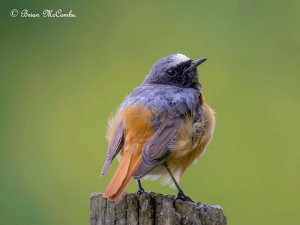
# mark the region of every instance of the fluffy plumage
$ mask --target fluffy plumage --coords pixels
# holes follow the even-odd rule
[[[108,138],[109,146],[106,161],[102,173],[104,174],[114,157],[118,155],[119,163],[118,167],[114,175],[104,193],[104,196],[111,200],[115,200],[120,197],[129,181],[132,177],[138,179],[148,176],[157,178],[166,174],[166,170],[163,168],[162,163],[166,162],[174,175],[177,181],[185,170],[189,166],[203,153],[212,137],[215,125],[215,119],[214,112],[206,103],[201,91],[201,86],[198,79],[198,74],[196,68],[201,62],[198,60],[192,60],[185,56],[180,54],[176,54],[161,59],[153,66],[151,71],[142,84],[126,97],[115,115],[110,122],[108,132]]]

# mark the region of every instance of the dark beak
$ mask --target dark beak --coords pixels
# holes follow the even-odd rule
[[[192,60],[190,67],[184,71],[184,73],[188,71],[192,71],[190,70],[194,69],[207,60],[209,58],[203,57],[205,58],[195,59],[197,60]]]
[[[204,57],[204,58],[197,59],[192,61],[191,64],[190,68],[188,69],[192,69],[195,68],[207,60],[209,58]]]

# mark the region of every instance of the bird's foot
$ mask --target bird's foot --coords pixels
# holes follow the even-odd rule
[[[173,204],[175,204],[177,200],[187,201],[190,202],[195,203],[190,197],[186,195],[182,192],[179,192],[173,202]]]
[[[141,194],[145,193],[145,190],[143,188],[139,188],[137,192],[137,194],[141,195]]]
[[[145,193],[145,192],[144,188],[143,188],[140,180],[138,179],[137,181],[138,185],[138,189],[137,194],[141,195],[141,194]]]

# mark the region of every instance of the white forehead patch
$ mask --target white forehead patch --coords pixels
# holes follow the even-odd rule
[[[180,63],[190,60],[191,59],[186,56],[182,54],[178,54],[180,53],[176,54],[175,54],[173,58],[173,62],[172,63],[174,66]]]

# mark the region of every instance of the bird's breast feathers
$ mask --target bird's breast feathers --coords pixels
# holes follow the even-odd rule
[[[185,114],[186,111],[195,112],[200,109],[199,106],[199,90],[192,88],[184,88],[168,85],[153,84],[151,85],[141,85],[135,89],[132,93],[127,96],[123,102],[119,110],[120,111],[129,106],[138,104],[143,105],[148,108],[151,109],[155,108],[159,110],[159,111],[163,111],[167,112],[175,106],[178,114]]]
[[[141,86],[136,89],[126,98],[113,119],[110,124],[118,123],[121,119],[124,124],[125,141],[124,146],[119,155],[119,159],[125,151],[129,150],[128,146],[134,146],[138,143],[139,149],[134,150],[142,153],[144,146],[154,134],[159,131],[162,123],[168,113],[173,113],[171,120],[175,126],[176,131],[174,137],[170,142],[167,148],[165,158],[169,165],[170,169],[180,175],[191,164],[203,153],[213,134],[215,123],[214,111],[206,104],[204,98],[198,90],[194,89],[188,89],[169,87],[163,84],[161,88],[146,86]],[[111,130],[110,133],[116,132]],[[116,125],[110,128],[117,127]],[[154,148],[152,152],[156,150]]]

